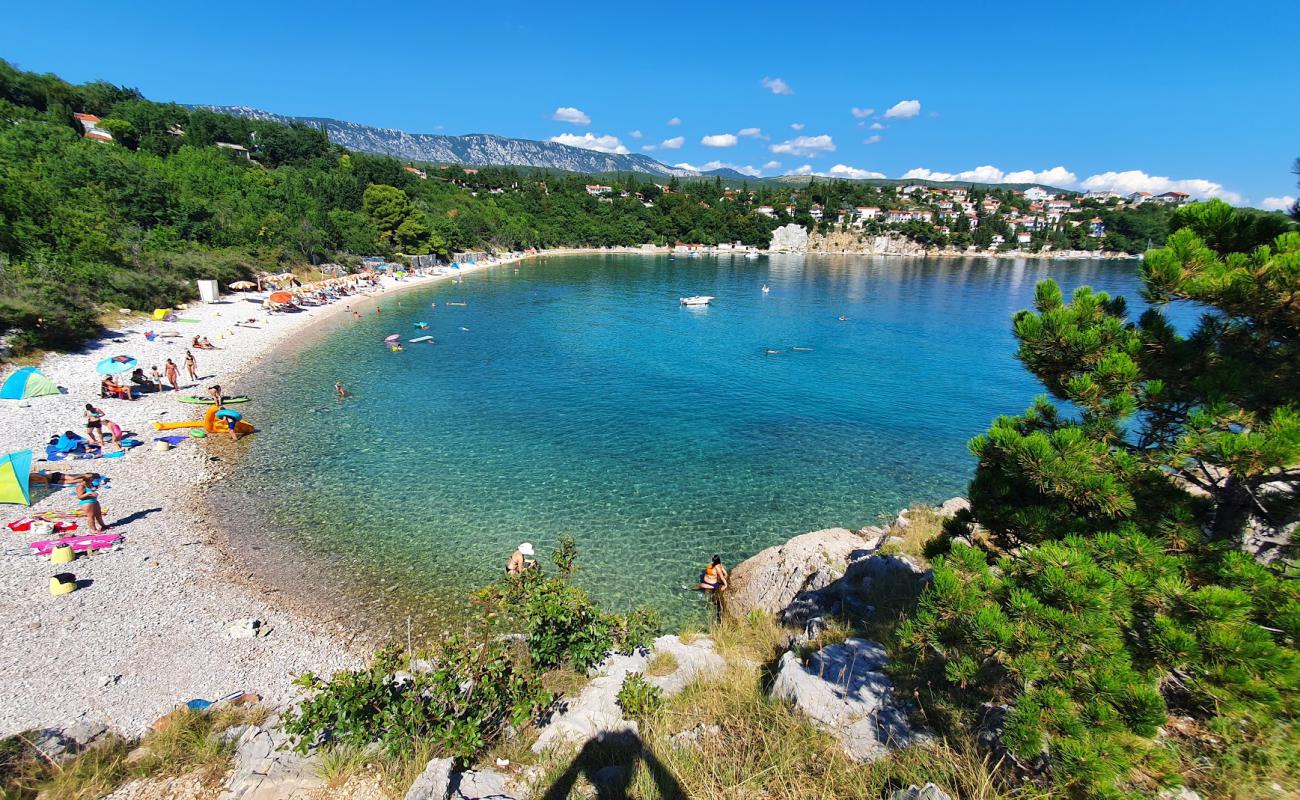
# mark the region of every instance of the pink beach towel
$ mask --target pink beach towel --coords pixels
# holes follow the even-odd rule
[[[65,544],[70,546],[76,552],[107,548],[122,540],[122,535],[115,533],[102,533],[84,536],[68,537],[55,540],[49,540],[33,542],[29,545],[39,555],[48,556],[56,546]]]

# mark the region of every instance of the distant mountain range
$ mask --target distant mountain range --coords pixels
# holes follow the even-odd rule
[[[715,174],[669,166],[644,155],[605,153],[553,142],[519,139],[489,134],[470,134],[459,136],[431,134],[413,134],[398,130],[379,128],[328,118],[286,116],[244,106],[209,106],[200,107],[231,115],[286,124],[295,123],[310,125],[324,130],[332,142],[354,151],[387,155],[406,160],[479,166],[507,166],[534,167],[584,173],[638,172],[663,177],[677,176],[684,177]],[[731,177],[731,170],[719,170],[716,174]]]

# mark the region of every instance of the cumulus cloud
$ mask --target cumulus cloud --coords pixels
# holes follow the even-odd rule
[[[549,141],[599,152],[617,154],[626,154],[630,152],[623,144],[618,137],[611,135],[598,135],[588,132],[581,135],[573,134],[563,134],[551,137]]]
[[[1172,191],[1184,192],[1196,199],[1220,198],[1230,203],[1238,204],[1243,201],[1242,196],[1236,192],[1228,190],[1220,184],[1206,179],[1173,179],[1162,176],[1153,176],[1139,170],[1130,170],[1119,172],[1111,171],[1093,175],[1085,179],[1080,185],[1084,190],[1112,191],[1122,194],[1144,191],[1156,194]]]
[[[772,153],[811,157],[815,157],[822,154],[835,151],[836,148],[831,136],[823,134],[814,136],[799,136],[781,143],[771,145],[770,149]]]
[[[629,132],[629,136],[634,139],[638,139],[642,138],[642,133],[638,128],[637,130],[633,130]]]
[[[665,123],[670,126],[675,126],[680,125],[682,121],[679,117],[674,116]]]
[[[796,131],[800,131],[805,128],[805,124],[800,122],[795,122],[790,125],[791,128]]]
[[[867,145],[878,143],[882,141],[883,137],[879,135],[873,135],[864,140],[864,144],[869,144]]]
[[[886,126],[878,122],[870,124],[870,130],[882,130],[886,128]]]
[[[760,128],[756,127],[747,127],[749,128],[744,128],[738,131],[738,135],[744,137],[749,137],[762,138],[762,132]]]
[[[1042,171],[1024,170],[1010,172],[1005,175],[1003,182],[1012,183],[1041,183],[1059,187],[1068,187],[1076,183],[1077,177],[1074,173],[1062,166],[1057,166]]]
[[[684,144],[685,140],[685,136],[677,136],[665,140],[658,146],[664,149],[669,149],[673,150],[680,149]]]
[[[912,99],[910,100],[903,100],[890,107],[884,114],[886,118],[909,119],[917,116],[920,112],[921,108],[921,104],[919,100]]]
[[[750,177],[761,177],[761,171],[751,165],[739,165],[717,160],[712,160],[700,165],[693,165],[685,162],[679,163],[674,165],[675,167],[703,172],[721,169],[730,169]]]
[[[658,146],[653,144],[645,144],[647,145],[642,145],[641,149],[648,152],[652,152],[658,149]]]
[[[1059,166],[1040,171],[1026,170],[1006,172],[992,165],[982,165],[973,169],[957,172],[936,171],[925,168],[915,168],[901,175],[902,179],[925,179],[937,181],[970,181],[984,183],[1041,183],[1061,187],[1071,187],[1077,180],[1077,176],[1063,166]]]
[[[761,82],[762,86],[777,95],[793,95],[794,91],[787,82],[780,78],[764,77]]]
[[[1269,197],[1265,198],[1261,201],[1260,208],[1265,210],[1288,211],[1296,204],[1296,198],[1291,196],[1285,196],[1278,197]]]
[[[886,177],[883,173],[857,168],[842,164],[837,164],[829,169],[829,176],[853,179],[882,178]]]
[[[809,164],[805,164],[795,169],[788,174],[795,175],[810,175],[814,174],[813,167]]]
[[[781,162],[775,160],[771,160],[763,164],[763,170],[770,170],[777,169],[781,167]]]
[[[851,112],[852,116],[858,119],[862,119],[867,118],[874,114],[875,110],[872,108],[866,108],[852,107]]]
[[[707,135],[701,138],[701,144],[707,147],[719,148],[723,148],[735,146],[738,142],[736,134],[724,133],[722,134]]]
[[[591,121],[590,117],[585,113],[574,107],[557,107],[551,116],[551,120],[580,125],[588,125]]]

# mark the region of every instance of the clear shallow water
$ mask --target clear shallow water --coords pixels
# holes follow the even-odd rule
[[[1085,283],[1138,300],[1136,262],[969,261],[855,257],[694,258],[587,255],[530,262],[395,296],[362,305],[362,321],[343,315],[322,324],[322,334],[268,363],[263,375],[241,387],[255,397],[243,410],[260,428],[239,471],[217,491],[223,506],[256,496],[254,515],[236,537],[260,561],[291,565],[302,555],[330,566],[315,579],[364,595],[391,619],[399,605],[421,618],[445,619],[470,590],[496,577],[519,540],[530,540],[544,553],[567,531],[580,542],[583,583],[610,608],[655,604],[677,621],[700,613],[698,599],[676,587],[693,582],[710,553],[719,552],[729,565],[798,533],[834,526],[861,527],[914,502],[935,502],[963,493],[974,463],[965,446],[999,414],[1021,412],[1041,389],[1016,361],[1008,317],[1031,304],[1036,281],[1053,276],[1068,290]],[[379,343],[389,333],[434,336],[436,344],[407,344],[405,353],[391,353]],[[679,295],[715,294],[715,306],[696,310],[678,306]],[[336,378],[356,395],[343,403],[331,398]]]

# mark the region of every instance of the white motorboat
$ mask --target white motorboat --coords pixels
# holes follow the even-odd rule
[[[706,296],[698,295],[696,296],[682,297],[680,300],[681,305],[688,306],[708,306],[714,298],[713,296]]]

